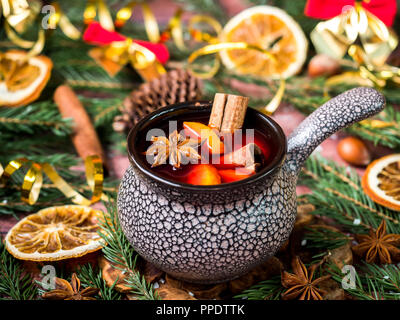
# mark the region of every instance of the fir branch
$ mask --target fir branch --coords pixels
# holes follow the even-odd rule
[[[9,254],[6,249],[3,243],[0,238],[0,300],[31,300],[36,298],[37,294],[37,288],[29,274],[24,274],[24,272],[20,265],[20,262]]]
[[[53,102],[49,101],[43,101],[34,103],[25,107],[17,108],[0,108],[0,129],[2,133],[8,131],[14,133],[25,133],[33,135],[42,132],[49,131],[58,136],[67,136],[71,131],[71,127],[70,120],[62,119],[58,111]]]
[[[127,286],[131,287],[131,293],[135,295],[140,300],[151,300],[160,299],[154,291],[153,285],[147,283],[143,275],[140,274],[136,269],[136,260],[138,256],[124,234],[118,220],[116,205],[114,201],[106,204],[107,211],[104,215],[104,220],[101,225],[101,230],[100,235],[105,240],[108,245],[102,249],[104,254],[105,258],[116,265],[116,267],[123,271],[127,276],[125,281]]]
[[[92,89],[90,88],[99,89],[131,89],[136,85],[129,83],[122,83],[107,81],[88,80],[84,79],[67,79],[65,82],[73,87],[81,88],[85,88]]]
[[[109,99],[99,98],[91,98],[83,97],[79,100],[81,100],[93,120],[94,124],[96,128],[102,126],[110,126],[113,121],[115,116],[120,113],[120,108],[122,105],[122,97],[108,98]]]
[[[327,250],[334,249],[343,246],[353,239],[348,236],[337,230],[332,229],[327,226],[323,225],[315,225],[315,224],[310,227],[305,227],[306,232],[305,233],[304,238],[307,242],[307,248],[315,248]]]
[[[77,271],[77,275],[80,280],[83,287],[92,287],[100,289],[98,299],[107,300],[120,300],[122,297],[121,293],[115,290],[116,281],[110,288],[102,277],[102,272],[99,268],[93,269],[92,264],[88,264],[80,267]]]
[[[299,180],[299,184],[306,185],[312,189],[314,193],[304,196],[309,203],[313,204],[317,209],[311,213],[317,215],[326,216],[333,219],[347,231],[353,233],[365,233],[372,228],[375,229],[380,225],[382,218],[386,220],[389,233],[400,233],[400,224],[397,213],[375,203],[363,192],[360,181],[360,178],[355,171],[348,168],[339,166],[332,161],[324,159],[320,156],[313,156],[306,161],[305,168]],[[332,169],[326,170],[327,166]]]
[[[281,297],[281,295],[285,289],[282,287],[281,280],[281,276],[277,275],[267,280],[262,281],[259,283],[244,291],[240,294],[234,297],[238,299],[257,300],[279,300]]]
[[[362,300],[400,300],[400,270],[398,266],[394,265],[386,265],[380,266],[372,264],[365,264],[358,270],[356,270],[355,277],[355,287],[347,286],[344,288],[347,293],[356,298]],[[331,274],[333,279],[339,283],[342,283],[343,277],[345,276],[335,264],[329,264],[327,267],[327,271]]]

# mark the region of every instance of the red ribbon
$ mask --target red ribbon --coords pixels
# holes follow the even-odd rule
[[[88,26],[83,35],[83,39],[85,42],[97,45],[107,45],[115,41],[125,41],[126,37],[116,32],[106,30],[97,22],[91,22]],[[168,61],[169,57],[169,52],[167,48],[164,44],[156,43],[152,43],[147,41],[139,40],[134,40],[132,41],[146,48],[155,54],[156,58],[160,63],[164,64]]]
[[[343,12],[344,7],[349,6],[354,6],[355,0],[308,0],[304,10],[305,14],[310,17],[320,19],[330,19],[337,16]],[[370,0],[370,3],[362,2],[362,6],[367,10],[377,17],[382,21],[389,27],[393,25],[394,19],[396,15],[397,7],[396,0]]]

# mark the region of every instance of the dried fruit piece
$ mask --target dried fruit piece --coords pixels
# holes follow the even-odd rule
[[[221,178],[218,173],[217,169],[213,166],[209,164],[200,164],[193,166],[193,167],[187,177],[187,183],[195,185],[213,185],[220,184],[221,182]]]
[[[206,125],[199,122],[184,122],[183,125],[185,134],[190,137],[194,139],[198,139],[200,141],[206,141],[207,146],[209,150],[212,154],[222,154],[224,151],[224,145],[215,131]]]
[[[225,50],[220,53],[221,59],[225,66],[241,74],[252,74],[264,77],[282,78],[287,78],[299,72],[306,58],[308,43],[306,38],[301,28],[295,20],[284,11],[278,8],[270,6],[256,6],[243,11],[231,19],[224,27],[221,37],[221,41],[232,42],[244,42],[258,46],[267,50],[273,54],[277,62],[275,62],[263,53],[253,50],[236,49],[234,50]]]
[[[116,264],[108,260],[102,255],[99,259],[99,266],[102,271],[102,277],[106,283],[109,287],[113,286],[117,291],[125,293],[129,292],[133,289],[126,283],[126,278],[128,277],[128,273],[122,271],[121,268],[116,267]]]
[[[197,299],[190,295],[187,291],[172,287],[166,284],[164,284],[159,287],[161,288],[156,289],[157,294],[159,295],[162,300],[197,300]]]
[[[362,179],[362,186],[365,193],[374,201],[393,210],[400,211],[400,154],[392,154],[373,161],[367,168]]]
[[[50,77],[51,71],[53,64],[49,58],[44,55],[27,58],[27,51],[11,50],[4,53],[0,53],[0,106],[12,107],[25,105],[37,99],[47,83]]]
[[[29,215],[17,223],[8,233],[5,240],[7,250],[15,257],[22,260],[39,261],[54,261],[83,256],[88,253],[101,249],[104,244],[104,242],[97,232],[99,228],[98,224],[98,220],[102,219],[102,212],[85,206],[67,205],[69,206],[52,207],[41,210],[34,214]]]

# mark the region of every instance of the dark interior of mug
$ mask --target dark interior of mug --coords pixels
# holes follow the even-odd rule
[[[198,186],[174,181],[158,175],[151,169],[151,165],[147,162],[143,154],[149,144],[148,133],[150,129],[160,128],[168,135],[168,125],[169,121],[177,121],[179,129],[181,121],[201,121],[207,123],[211,110],[211,102],[193,102],[168,106],[154,112],[143,119],[132,129],[128,136],[128,150],[130,161],[145,174],[156,180],[170,185],[183,187],[191,189],[195,188],[206,189],[218,189],[239,184],[245,184],[264,177],[274,171],[281,164],[285,157],[287,145],[286,138],[280,126],[273,120],[269,117],[251,108],[248,108],[243,128],[255,129],[261,133],[266,137],[271,152],[267,163],[260,171],[248,178],[235,182],[216,185]]]

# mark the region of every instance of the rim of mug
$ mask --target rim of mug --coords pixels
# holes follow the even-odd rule
[[[214,185],[195,185],[174,181],[159,175],[147,168],[138,149],[134,147],[137,134],[145,127],[146,123],[152,120],[155,121],[159,118],[166,118],[170,112],[186,109],[197,111],[209,109],[211,113],[212,101],[192,101],[187,102],[174,104],[163,107],[151,113],[140,120],[130,131],[127,137],[127,144],[128,156],[130,163],[140,170],[143,174],[155,181],[171,187],[189,191],[199,191],[203,192],[210,191],[218,191],[247,186],[275,173],[280,167],[284,160],[287,152],[287,141],[286,136],[279,124],[270,117],[252,108],[247,108],[258,116],[273,129],[276,135],[281,141],[278,145],[278,149],[272,161],[258,172],[248,178],[233,182]]]

